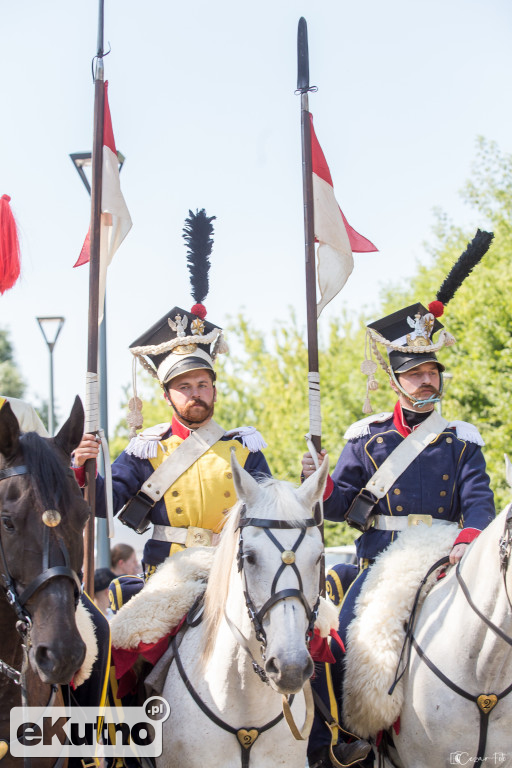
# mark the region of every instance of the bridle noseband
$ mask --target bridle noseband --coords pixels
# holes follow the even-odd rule
[[[32,625],[31,615],[26,608],[26,604],[37,591],[51,580],[58,577],[66,577],[72,581],[74,588],[75,609],[78,602],[82,587],[77,574],[70,566],[69,554],[62,539],[55,535],[65,565],[50,566],[51,545],[52,539],[51,534],[54,529],[45,525],[43,533],[43,549],[42,572],[33,579],[20,595],[9,569],[2,540],[0,535],[0,559],[2,584],[7,600],[13,608],[18,619],[16,628],[24,643],[24,647],[29,647],[29,636]],[[30,470],[24,465],[19,465],[0,470],[0,481],[15,476],[30,474]],[[14,670],[9,674],[5,668],[5,662],[0,662],[0,669],[12,679]]]
[[[242,573],[244,595],[248,612],[255,631],[256,638],[262,645],[263,657],[267,640],[263,624],[264,617],[277,602],[292,598],[298,598],[304,607],[308,621],[308,626],[306,632],[306,642],[311,638],[319,607],[320,595],[318,595],[315,605],[311,608],[304,594],[301,575],[295,563],[295,555],[306,534],[306,528],[317,526],[317,522],[311,517],[300,522],[300,528],[296,523],[275,519],[264,519],[244,516],[245,510],[244,504],[240,512],[240,519],[238,527],[240,531],[237,559],[238,571]],[[250,526],[260,528],[281,553],[282,562],[273,579],[269,598],[258,611],[249,593],[246,575],[243,565],[244,556],[243,545],[243,530]],[[286,550],[272,533],[271,529],[298,529],[298,536],[291,550]],[[276,591],[279,579],[286,567],[291,567],[297,576],[298,584],[298,589],[290,588]]]

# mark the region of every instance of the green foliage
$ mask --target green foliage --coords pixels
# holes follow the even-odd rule
[[[0,395],[18,398],[22,398],[25,390],[25,384],[18,369],[14,359],[12,346],[9,340],[8,332],[0,328]]]
[[[470,421],[480,429],[487,445],[485,452],[498,509],[509,499],[510,491],[504,486],[503,453],[512,450],[511,393],[512,307],[507,297],[512,277],[512,156],[501,155],[495,144],[479,139],[474,175],[463,191],[466,201],[476,209],[475,228],[492,229],[496,237],[491,249],[450,302],[442,319],[447,329],[456,338],[456,345],[439,354],[450,375],[443,404],[443,416]],[[289,322],[277,326],[269,338],[249,325],[241,315],[232,319],[226,329],[232,355],[218,363],[218,401],[214,417],[227,429],[252,424],[260,430],[268,443],[265,453],[274,476],[298,483],[301,455],[306,449],[304,435],[308,430],[307,373],[307,352],[304,333],[291,311]],[[364,317],[350,319],[345,316],[330,323],[325,336],[319,339],[320,378],[322,401],[322,441],[334,465],[344,444],[343,435],[348,425],[361,418],[366,379],[359,371],[364,355]],[[431,262],[421,265],[407,287],[391,285],[372,312],[374,318],[417,301],[427,304],[433,300],[445,276],[473,236],[475,231],[463,231],[437,212],[432,243],[425,247]],[[169,409],[157,384],[145,380],[144,415],[146,425],[169,420]],[[371,397],[374,411],[391,410],[395,400],[384,373],[379,371],[380,388]],[[344,524],[326,523],[326,545],[352,542],[356,534]],[[113,445],[116,452],[126,445],[127,432],[118,429]]]

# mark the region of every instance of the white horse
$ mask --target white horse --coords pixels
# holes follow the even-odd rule
[[[471,545],[457,568],[451,569],[447,576],[439,581],[426,597],[413,632],[414,639],[409,666],[404,678],[404,703],[400,719],[400,733],[394,736],[395,750],[391,750],[392,765],[419,768],[438,768],[455,765],[487,765],[512,766],[512,504],[488,526]]]
[[[305,695],[302,690],[314,670],[307,643],[319,602],[319,576],[322,540],[311,510],[322,495],[327,475],[326,461],[297,491],[287,482],[271,480],[259,484],[238,464],[233,454],[232,467],[234,482],[239,502],[230,513],[217,549],[206,593],[204,620],[187,630],[169,671],[162,695],[170,703],[171,713],[163,728],[163,754],[157,761],[158,768],[202,768],[210,764],[225,768],[273,768],[281,766],[304,768],[307,741],[295,740],[283,715],[283,694],[290,699],[292,717],[298,731],[306,719]]]

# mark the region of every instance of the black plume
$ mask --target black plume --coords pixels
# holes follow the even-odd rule
[[[217,218],[214,216],[208,217],[204,209],[194,213],[189,209],[189,216],[186,220],[182,235],[187,245],[187,265],[189,269],[193,300],[201,304],[208,294],[209,284],[208,275],[210,267],[209,259],[214,241],[211,236],[214,230],[211,222]]]
[[[479,262],[488,250],[495,234],[487,232],[478,229],[476,235],[468,245],[465,251],[459,258],[442,284],[437,294],[436,299],[446,305],[452,298],[465,279]]]

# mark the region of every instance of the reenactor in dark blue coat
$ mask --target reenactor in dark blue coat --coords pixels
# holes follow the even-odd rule
[[[328,482],[324,496],[324,513],[327,520],[345,521],[362,531],[356,542],[359,572],[346,594],[340,587],[340,573],[328,576],[328,591],[344,599],[340,615],[339,635],[345,643],[347,629],[354,615],[355,604],[373,560],[406,528],[414,524],[453,526],[453,545],[449,562],[456,563],[463,555],[467,546],[495,517],[493,497],[482,451],[483,441],[475,426],[461,421],[439,421],[425,440],[421,451],[404,459],[401,468],[388,475],[386,484],[376,472],[393,452],[425,423],[439,417],[434,408],[442,397],[444,367],[435,354],[442,346],[453,344],[453,338],[445,331],[432,312],[418,304],[407,307],[368,326],[369,342],[378,361],[389,375],[391,386],[399,397],[393,412],[370,415],[352,425],[344,435],[348,441]],[[319,768],[333,765],[329,755],[330,733],[318,715],[309,748],[310,765]],[[342,671],[333,666],[326,676],[318,675],[316,685],[322,699],[337,708],[342,686]],[[334,748],[335,758],[345,765],[363,757],[369,746],[362,740],[346,744],[342,740]],[[369,378],[365,411],[369,410],[369,395],[377,366],[374,360],[366,359],[362,368]],[[306,452],[302,462],[304,478],[314,471],[312,455]],[[376,343],[387,347],[388,361],[381,354]],[[433,342],[431,335],[440,331],[439,341]],[[435,301],[428,308],[436,309]],[[318,460],[323,460],[324,450]]]

